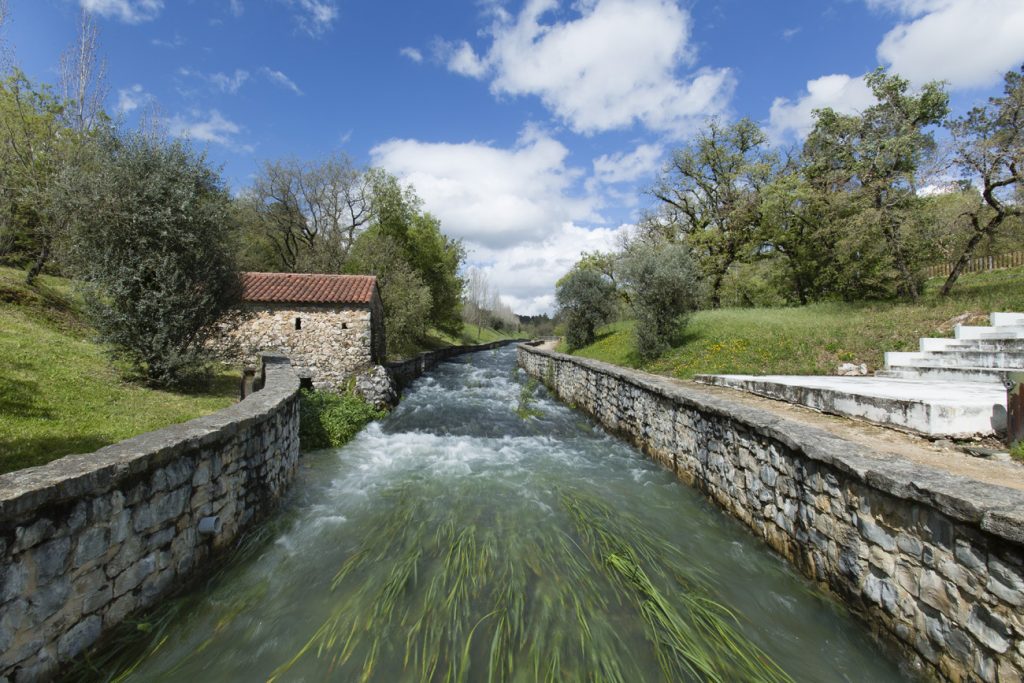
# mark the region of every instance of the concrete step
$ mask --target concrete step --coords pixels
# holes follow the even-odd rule
[[[1024,368],[1024,353],[1014,352],[1004,352],[968,349],[949,348],[940,351],[920,352],[885,352],[885,359],[886,368],[896,365],[956,367],[968,367],[1018,370]]]
[[[961,367],[919,366],[892,365],[889,368],[875,372],[875,377],[923,380],[950,382],[972,382],[994,384],[1002,387],[1002,378],[1006,370],[987,368]]]
[[[806,406],[827,413],[863,419],[883,425],[930,436],[965,438],[977,435],[991,435],[1006,429],[1005,392],[1002,386],[976,382],[941,382],[925,380],[871,377],[709,375],[699,375],[696,381],[745,391],[770,398]]]
[[[1014,339],[966,339],[944,338],[920,338],[919,343],[920,352],[930,352],[948,350],[983,351],[1020,353],[1024,354],[1024,338]]]
[[[1024,325],[1014,325],[994,327],[988,326],[978,326],[956,325],[954,329],[954,338],[959,339],[1024,339]]]
[[[992,312],[990,315],[990,324],[993,326],[1024,326],[1024,313],[1012,312]]]

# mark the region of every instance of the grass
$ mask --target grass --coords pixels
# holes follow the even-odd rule
[[[386,411],[379,411],[349,388],[343,393],[302,390],[300,402],[300,443],[303,451],[324,448],[337,448],[348,442],[367,424],[386,415]]]
[[[220,373],[205,392],[191,394],[160,391],[125,382],[122,372],[112,365],[105,348],[94,341],[95,333],[84,320],[79,303],[68,280],[44,275],[33,288],[24,286],[24,272],[0,267],[0,403],[0,473],[45,463],[70,453],[85,453],[142,433],[204,415],[233,403],[237,398],[238,376],[228,372]]]
[[[484,327],[482,328],[472,323],[464,323],[462,333],[457,336],[436,330],[431,330],[426,341],[425,350],[431,350],[447,346],[483,344],[513,338],[526,338],[527,334],[504,331]]]
[[[919,337],[951,336],[955,322],[985,325],[990,311],[1024,311],[1024,268],[963,275],[953,293],[945,299],[938,295],[941,279],[929,280],[925,295],[916,303],[891,302],[819,303],[801,307],[701,311],[693,315],[668,352],[650,362],[641,362],[633,349],[632,321],[619,322],[598,330],[598,340],[574,354],[683,379],[707,373],[750,374],[832,374],[842,362],[865,363],[870,371],[883,367],[883,352],[916,350]],[[565,352],[564,341],[559,350]]]

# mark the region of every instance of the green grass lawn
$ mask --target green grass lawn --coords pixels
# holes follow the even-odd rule
[[[0,267],[0,473],[40,464],[68,454],[89,452],[132,436],[206,414],[231,404],[237,399],[238,375],[229,372],[219,375],[207,391],[190,395],[150,389],[126,382],[111,362],[103,347],[94,341],[95,332],[84,322],[68,280],[44,276],[32,289],[24,285],[24,272]]]
[[[426,346],[427,350],[456,345],[470,345],[481,344],[513,338],[526,338],[527,334],[495,330],[491,328],[480,328],[476,325],[471,323],[464,323],[462,333],[457,337],[434,329],[429,333]]]
[[[895,302],[821,303],[801,307],[756,309],[725,309],[696,312],[667,353],[649,363],[641,363],[633,350],[631,321],[619,322],[599,330],[596,343],[574,352],[579,355],[680,378],[709,373],[762,374],[832,374],[841,362],[866,363],[870,371],[882,367],[884,351],[917,350],[918,338],[928,336],[951,336],[955,317],[971,313],[971,324],[987,324],[987,314],[992,311],[1024,311],[1024,268],[963,276],[949,298],[937,296],[942,280],[930,280],[923,299],[913,304]]]

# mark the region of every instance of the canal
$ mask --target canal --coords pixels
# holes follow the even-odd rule
[[[767,549],[746,530],[629,445],[607,435],[586,417],[554,400],[516,369],[514,348],[472,354],[442,365],[412,385],[393,414],[369,427],[344,448],[305,454],[289,505],[252,536],[220,572],[189,595],[163,606],[93,663],[95,677],[134,681],[596,681],[898,681],[907,679],[856,620]]]

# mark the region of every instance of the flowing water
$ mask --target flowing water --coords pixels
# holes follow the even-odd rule
[[[893,681],[906,679],[857,622],[765,548],[761,542],[633,448],[609,436],[587,418],[555,401],[516,369],[513,348],[469,355],[441,366],[412,386],[391,416],[370,426],[345,448],[304,454],[291,502],[207,585],[165,607],[141,627],[147,638],[97,664],[105,675],[136,681],[527,681],[652,680]]]

